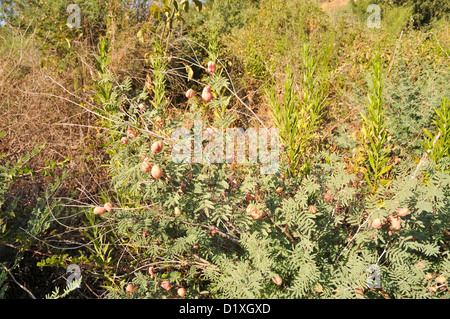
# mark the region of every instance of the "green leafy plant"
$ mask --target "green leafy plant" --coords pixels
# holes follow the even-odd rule
[[[433,121],[436,127],[436,132],[433,136],[426,128],[424,129],[426,136],[423,145],[427,152],[429,157],[435,162],[439,162],[444,157],[450,158],[450,109],[448,105],[448,99],[444,98],[440,107],[440,109],[435,109],[436,115]]]
[[[287,149],[287,155],[290,165],[290,176],[297,176],[300,174],[307,174],[309,170],[309,157],[313,146],[313,142],[317,140],[317,132],[321,122],[325,106],[328,87],[327,72],[321,69],[319,63],[318,59],[313,56],[309,44],[304,44],[302,55],[303,67],[301,81],[301,94],[297,92],[292,72],[288,66],[286,69],[286,77],[284,85],[283,100],[282,104],[278,99],[275,88],[267,88],[266,95],[277,127],[280,131],[280,136]]]
[[[388,164],[389,158],[389,149],[387,146],[389,135],[384,117],[383,100],[383,77],[379,50],[372,61],[371,68],[372,74],[371,91],[367,98],[366,104],[367,108],[367,115],[361,113],[363,124],[361,129],[362,139],[365,144],[364,148],[366,153],[367,159],[365,174],[366,180],[370,188],[370,193],[375,193],[379,186],[385,186],[391,181],[382,178],[393,167]]]
[[[75,280],[71,283],[66,286],[60,294],[60,289],[57,285],[54,290],[52,293],[46,295],[44,299],[60,299],[64,298],[70,294],[73,291],[81,287],[82,277],[78,278],[80,279]]]

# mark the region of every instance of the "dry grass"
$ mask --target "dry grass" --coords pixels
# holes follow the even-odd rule
[[[95,125],[95,118],[70,101],[74,98],[65,90],[74,91],[74,79],[77,75],[69,71],[65,73],[57,73],[53,71],[51,66],[44,68],[40,67],[43,56],[35,42],[34,34],[15,38],[20,41],[13,44],[8,53],[0,57],[0,112],[0,131],[7,133],[0,141],[0,165],[4,165],[8,161],[15,163],[20,157],[33,150],[36,145],[46,145],[27,165],[37,172],[42,172],[48,167],[47,163],[52,161],[61,162],[67,158],[71,158],[66,167],[69,171],[68,179],[60,191],[62,196],[66,196],[76,189],[81,187],[92,193],[97,193],[99,186],[94,180],[100,180],[106,176],[100,165],[105,158],[104,152],[95,145],[100,145],[96,129],[85,127]],[[53,179],[36,174],[34,178],[24,176],[16,180],[8,195],[11,199],[21,197],[20,205],[24,207],[32,207],[38,197],[42,195],[43,188]],[[61,166],[53,170],[56,175],[61,175]]]

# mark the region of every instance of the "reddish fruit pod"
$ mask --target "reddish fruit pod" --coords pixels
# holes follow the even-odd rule
[[[123,137],[121,138],[121,142],[123,145],[127,145],[128,143],[128,138],[127,137]]]
[[[160,179],[163,175],[163,173],[160,167],[158,166],[160,165],[154,165],[151,170],[151,173],[152,177],[156,179]]]
[[[372,227],[376,229],[380,229],[382,225],[382,223],[380,219],[379,218],[375,218],[377,219],[374,219],[372,223]]]
[[[169,281],[167,280],[166,280],[161,283],[161,287],[167,291],[169,291],[172,287]]]
[[[274,277],[273,278],[273,282],[274,280],[275,284],[280,286],[282,283],[282,278],[280,276],[276,276]]]
[[[210,102],[212,100],[213,96],[211,91],[211,87],[210,86],[206,86],[203,90],[202,93],[202,97],[203,101],[208,102]]]
[[[195,92],[193,89],[189,89],[185,92],[187,93],[185,94],[188,99],[192,98],[194,96]]]
[[[198,250],[199,249],[199,245],[198,244],[194,244],[193,246],[193,250],[194,249]]]
[[[207,71],[210,73],[214,73],[216,71],[217,67],[215,62],[211,61],[209,61],[207,65]]]
[[[177,294],[181,297],[184,297],[186,294],[186,289],[182,287],[181,287],[177,290]]]
[[[239,183],[238,182],[236,179],[237,178],[231,177],[230,180],[230,182],[232,185],[237,187]]]
[[[182,213],[180,208],[178,207],[176,207],[175,210],[175,215],[179,216],[180,214],[181,216],[181,212]]]
[[[149,162],[145,161],[142,164],[142,171],[144,172],[148,172],[152,169],[152,165]]]
[[[276,192],[278,194],[280,194],[283,190],[283,188],[281,187],[277,187]]]
[[[333,197],[331,193],[332,192],[328,190],[325,194],[324,196],[324,200],[329,203],[333,201]]]
[[[264,212],[259,212],[255,205],[253,204],[249,204],[246,210],[246,212],[256,220],[260,219],[264,216]]]
[[[264,212],[256,211],[253,215],[252,213],[252,217],[256,220],[262,219],[263,218],[265,214]]]
[[[255,199],[255,196],[253,194],[249,193],[246,194],[246,199],[247,201],[251,201]]]
[[[137,291],[137,286],[134,285],[130,283],[130,284],[127,285],[125,291],[126,289],[126,292],[128,295],[133,293]]]
[[[134,138],[137,137],[138,133],[130,128],[128,128],[126,132],[128,137],[130,138]]]
[[[250,214],[257,210],[256,206],[254,204],[250,203],[247,207],[246,209],[246,213]]]
[[[105,203],[104,205],[104,209],[105,208],[107,212],[112,212],[113,210],[113,206],[112,204],[108,202],[109,203]]]
[[[398,216],[403,217],[409,214],[409,212],[408,208],[401,208],[396,211],[396,212]]]
[[[154,272],[154,268],[153,267],[149,267],[149,272],[151,279],[154,279],[155,275]]]
[[[315,214],[317,213],[317,209],[316,206],[312,205],[310,205],[309,208],[310,213]]]
[[[105,213],[106,213],[107,209],[103,207],[95,207],[93,213],[96,215],[101,215]]]
[[[388,218],[391,224],[391,228],[395,230],[400,230],[401,228],[401,219],[398,217],[393,216],[389,216]]]
[[[155,154],[157,154],[161,152],[163,148],[163,144],[162,141],[157,141],[153,143],[151,147],[151,151]]]
[[[217,232],[217,228],[215,226],[211,226],[211,232],[212,234],[216,234]]]

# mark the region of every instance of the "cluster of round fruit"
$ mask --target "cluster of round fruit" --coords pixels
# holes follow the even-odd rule
[[[158,179],[160,179],[163,175],[163,174],[162,170],[158,164],[152,165],[150,163],[150,159],[148,156],[144,156],[146,157],[141,158],[142,162],[142,171],[145,172],[150,172],[153,178]],[[112,210],[112,205],[111,203],[107,203],[102,207],[95,207],[94,210],[94,214],[97,215],[101,215],[107,212],[111,212],[113,209]],[[159,153],[163,150],[163,144],[161,141],[157,141],[152,144],[151,149],[152,153],[155,155]]]
[[[142,162],[142,171],[145,172],[150,172],[153,178],[158,179],[160,179],[163,175],[163,173],[159,165],[155,164],[156,165],[151,165],[150,162],[150,158],[147,156],[141,158]],[[157,141],[152,144],[151,148],[151,152],[155,155],[161,152],[163,148],[163,144],[162,141]]]
[[[107,212],[112,212],[113,210],[113,206],[110,202],[106,202],[103,207],[101,207],[99,206],[94,208],[93,213],[96,215],[102,215]]]
[[[211,101],[213,97],[210,86],[206,86],[203,90],[201,96],[203,101],[208,102],[210,102]],[[208,74],[209,73],[214,73],[216,70],[216,63],[212,61],[209,61],[207,67]],[[192,89],[188,89],[185,94],[188,99],[192,98],[195,94],[195,91]]]
[[[400,230],[401,228],[401,221],[400,217],[404,217],[409,214],[409,212],[408,208],[401,208],[395,211],[394,212],[399,216],[391,216],[393,215],[388,216],[388,220],[390,224],[390,228],[394,230]],[[372,222],[372,227],[376,229],[381,229],[381,228],[385,223],[379,218],[375,218]]]
[[[126,286],[125,290],[128,295],[132,294],[136,292],[138,288],[137,286],[130,283]],[[168,292],[171,290],[172,286],[168,280],[165,280],[161,282],[161,287]],[[184,287],[180,287],[177,289],[177,293],[180,297],[184,297],[186,294],[186,290]]]

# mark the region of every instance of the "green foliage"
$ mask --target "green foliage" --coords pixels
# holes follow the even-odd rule
[[[305,145],[302,145],[303,140],[301,138],[299,121],[301,120],[300,113],[298,110],[298,96],[294,88],[294,82],[293,75],[290,69],[287,66],[286,73],[286,78],[284,84],[283,100],[282,103],[276,95],[276,90],[273,86],[266,89],[266,95],[273,115],[275,120],[275,124],[279,130],[282,143],[285,143],[287,150],[287,154],[289,161],[291,174],[296,174],[299,164],[303,161],[302,154],[305,150]]]
[[[164,29],[170,31],[173,27],[174,21],[179,21],[184,22],[183,13],[189,11],[190,6],[195,6],[198,10],[202,10],[203,3],[198,0],[191,0],[193,1],[185,0],[163,0],[159,3],[154,3],[149,9],[151,13],[155,19],[160,20],[163,16],[165,21]]]
[[[151,60],[152,65],[153,69],[153,92],[154,98],[151,102],[153,106],[158,112],[160,115],[164,116],[164,112],[168,102],[165,96],[166,94],[166,80],[165,73],[167,65],[167,60],[165,57],[165,52],[162,43],[157,39],[154,44],[154,53]]]
[[[445,157],[450,158],[450,109],[448,105],[448,99],[444,98],[441,105],[440,109],[435,109],[436,117],[434,121],[433,121],[436,127],[436,132],[434,136],[425,128],[426,137],[423,143],[425,149],[429,156],[434,162],[438,162]]]
[[[362,135],[362,139],[365,144],[365,149],[367,160],[365,174],[366,180],[370,188],[370,192],[375,193],[379,186],[386,186],[390,181],[382,177],[393,167],[388,164],[389,157],[388,156],[390,151],[387,144],[388,140],[388,132],[384,118],[385,114],[383,106],[383,77],[380,56],[378,51],[372,62],[372,74],[371,91],[366,101],[367,111],[367,115],[361,114],[363,120],[363,124],[361,129]]]
[[[387,295],[391,298],[443,297],[446,293],[446,289],[430,293],[431,283],[415,265],[420,261],[433,268],[433,273],[445,276],[449,270],[434,260],[446,260],[444,245],[448,216],[448,198],[450,175],[429,166],[426,180],[411,179],[408,175],[383,186],[383,193],[376,192],[376,198],[361,198],[359,189],[354,186],[356,176],[348,173],[343,158],[334,154],[322,153],[311,160],[310,173],[302,180],[284,179],[279,175],[259,175],[258,165],[230,165],[176,164],[171,161],[169,148],[158,154],[149,156],[152,165],[158,164],[164,172],[164,178],[154,179],[140,170],[142,157],[149,154],[148,137],[143,134],[127,145],[111,144],[118,151],[111,161],[114,190],[119,194],[126,194],[127,202],[120,202],[121,211],[103,216],[117,226],[113,231],[134,254],[133,267],[144,269],[151,267],[155,273],[153,277],[145,271],[127,279],[139,288],[131,295],[126,295],[123,289],[124,282],[110,290],[110,298],[174,298],[173,289],[166,292],[160,285],[163,280],[168,280],[175,287],[183,286],[190,290],[190,297],[210,296],[216,298],[360,298]],[[402,219],[401,230],[392,230],[386,221],[381,230],[370,227],[372,218],[388,219],[400,207],[408,207],[410,214]],[[380,73],[375,73],[373,87],[374,95],[367,101],[377,107],[367,119],[381,119],[380,99]],[[368,269],[373,263],[381,267],[383,285],[381,290],[367,289]],[[249,204],[255,204],[257,209],[265,212],[264,218],[255,221],[245,210]],[[276,275],[283,279],[280,287],[272,280]],[[182,214],[178,216],[174,212],[175,207],[180,207]],[[173,124],[182,125],[182,119]],[[280,186],[282,192],[274,192]],[[372,130],[380,128],[374,124]],[[318,211],[310,210],[313,205]],[[291,86],[287,81],[288,92]]]
[[[18,177],[30,174],[32,175],[35,173],[30,167],[26,165],[32,157],[36,156],[37,154],[45,145],[40,146],[36,146],[34,150],[20,157],[17,162],[11,165],[11,161],[8,161],[3,165],[0,166],[0,209],[3,206],[6,199],[7,192],[8,192],[12,184]]]
[[[444,18],[449,16],[450,10],[450,5],[447,1],[429,0],[414,0],[416,1],[408,0],[395,0],[391,2],[395,5],[401,6],[408,5],[413,7],[412,17],[414,26],[420,27],[429,23],[438,18]]]
[[[37,200],[36,206],[27,210],[19,209],[18,204],[19,198],[16,198],[14,202],[5,205],[7,196],[15,180],[29,175],[33,176],[34,172],[31,168],[25,165],[46,145],[36,146],[34,150],[20,157],[12,166],[9,160],[5,165],[0,167],[0,238],[0,242],[14,243],[18,250],[11,256],[5,256],[0,265],[2,268],[0,275],[0,297],[5,295],[7,286],[3,284],[6,274],[3,269],[6,264],[10,271],[18,267],[23,258],[24,250],[34,243],[35,239],[45,235],[49,230],[56,218],[62,215],[63,209],[60,199],[54,199],[55,193],[67,175],[67,171],[63,171],[62,177],[54,176],[54,183],[48,185],[48,186]]]
[[[396,63],[396,69],[391,72],[385,86],[386,122],[392,137],[393,151],[398,154],[404,153],[405,151],[417,157],[420,156],[423,150],[421,143],[424,128],[428,127],[432,120],[434,109],[441,103],[442,97],[449,94],[446,83],[450,80],[446,74],[441,72],[442,65],[438,65],[434,68],[426,61],[418,61],[410,62],[411,66],[407,68],[406,58],[400,57]],[[415,70],[412,74],[411,69]]]
[[[60,294],[60,288],[56,286],[54,290],[51,294],[47,294],[44,299],[61,299],[65,297],[71,293],[73,291],[77,289],[81,286],[82,278],[81,276],[78,280],[75,280],[64,288],[62,292]]]
[[[234,52],[239,52],[238,56],[244,64],[246,72],[254,78],[268,79],[274,74],[283,72],[286,65],[289,65],[294,74],[298,74],[302,68],[303,43],[310,43],[312,53],[318,59],[320,64],[327,62],[332,44],[332,35],[329,28],[329,17],[324,14],[316,1],[300,1],[290,0],[288,1],[263,1],[253,10],[249,11],[249,20],[244,27],[234,32],[233,37],[227,38],[227,46]]]
[[[402,26],[412,25],[416,28],[420,28],[428,25],[432,22],[438,19],[447,19],[450,12],[450,5],[447,1],[429,0],[374,0],[370,1],[365,0],[361,1],[352,1],[353,8],[363,16],[365,13],[367,6],[372,3],[380,5],[382,9],[382,23],[388,30],[395,30],[396,34],[400,30]],[[394,28],[392,24],[398,25]]]
[[[106,38],[104,38],[99,41],[98,48],[98,55],[94,56],[95,60],[95,64],[97,69],[97,78],[99,79],[94,80],[96,89],[96,101],[103,109],[102,111],[110,113],[115,113],[118,107],[109,103],[112,99],[111,95],[114,77],[109,71],[109,68],[111,63],[111,59],[109,55],[109,40]]]
[[[7,201],[9,190],[17,179],[37,175],[27,164],[33,155],[0,166],[0,239],[18,250],[11,259],[0,265],[0,297],[5,295],[7,271],[18,266],[26,249],[47,250],[37,267],[66,267],[67,261],[84,263],[85,280],[94,279],[98,289],[106,289],[106,298],[180,298],[176,291],[183,286],[187,291],[185,298],[277,298],[281,299],[320,298],[448,298],[450,263],[448,248],[450,182],[448,141],[449,113],[446,87],[447,45],[439,33],[420,34],[405,28],[412,6],[402,8],[383,5],[383,20],[389,26],[369,32],[355,17],[368,18],[364,1],[355,2],[357,15],[347,7],[336,16],[344,19],[336,21],[322,11],[316,1],[187,1],[176,0],[156,4],[121,2],[81,2],[94,14],[105,12],[105,17],[90,18],[89,23],[95,23],[91,64],[95,65],[92,91],[85,91],[79,101],[94,101],[98,127],[108,132],[101,147],[109,157],[98,166],[109,168],[101,181],[94,177],[98,193],[85,193],[71,205],[55,195],[66,175],[55,179],[34,206],[22,213],[14,200]],[[214,133],[239,124],[248,129],[255,123],[278,128],[285,148],[279,159],[280,169],[274,174],[261,174],[262,163],[240,162],[211,163],[206,161],[220,152],[213,148],[222,136]],[[133,61],[142,66],[142,73],[124,79],[116,70],[132,73],[116,65],[112,53],[120,51],[138,53]],[[201,161],[174,161],[174,152],[182,145],[174,134],[182,129],[190,134],[186,145],[201,151]],[[63,30],[59,36],[50,35],[50,48],[68,44],[86,30]],[[214,99],[205,103],[197,93],[189,100],[183,95],[187,86],[196,90],[210,85]],[[139,22],[131,32],[138,37],[122,48],[117,44],[127,31],[121,28],[127,21]],[[75,289],[82,288],[81,281],[62,290],[56,286],[46,299],[68,298]],[[74,250],[53,250],[76,231],[79,256],[73,256]],[[365,101],[349,98],[349,90],[365,91],[364,73],[368,66],[371,73]],[[114,210],[97,216],[91,211],[109,201]],[[370,277],[374,269],[380,270],[381,286],[373,289]],[[155,179],[143,164],[160,167],[164,176]],[[45,177],[56,167],[67,162],[46,161]],[[217,70],[210,75],[203,70],[209,60],[217,62]],[[150,148],[154,141],[164,142],[163,150],[155,155]],[[381,41],[385,44],[371,59],[373,44]],[[425,150],[432,161],[418,160],[417,155]],[[133,293],[124,287],[131,283],[137,288]],[[70,206],[83,206],[69,215]],[[362,117],[361,144],[357,137]],[[202,121],[201,132],[192,122]],[[136,6],[145,11],[130,14]],[[172,287],[166,290],[161,283],[169,282]],[[28,1],[22,10],[32,10]],[[191,138],[200,132],[201,141]],[[366,109],[358,114],[359,103]],[[152,16],[147,22],[145,8]],[[357,169],[365,168],[365,178]],[[250,110],[252,119],[243,116]],[[442,24],[438,32],[446,33]],[[12,16],[10,22],[21,22]],[[395,217],[400,224],[394,227]]]
[[[293,74],[289,67],[286,67],[286,77],[284,85],[283,102],[281,103],[276,95],[276,89],[272,87],[265,90],[276,126],[279,129],[282,142],[287,147],[287,156],[290,166],[289,170],[291,176],[297,176],[300,174],[307,174],[309,167],[309,156],[312,146],[316,139],[316,133],[320,125],[326,103],[326,98],[328,87],[327,72],[320,69],[319,61],[312,54],[309,44],[304,44],[302,57],[303,65],[302,74],[300,83],[302,90],[300,95],[295,89],[296,84],[293,77]]]
[[[248,20],[251,12],[254,7],[251,0],[234,1],[224,0],[215,0],[213,1],[205,1],[203,5],[204,9],[199,12],[195,11],[190,14],[189,20],[193,26],[198,24],[198,27],[204,29],[206,32],[215,29],[219,36],[232,33],[234,30],[238,30],[243,27]]]
[[[5,269],[3,267],[0,273],[0,299],[4,299],[6,292],[8,286],[7,285],[6,281],[7,277],[7,273]]]

